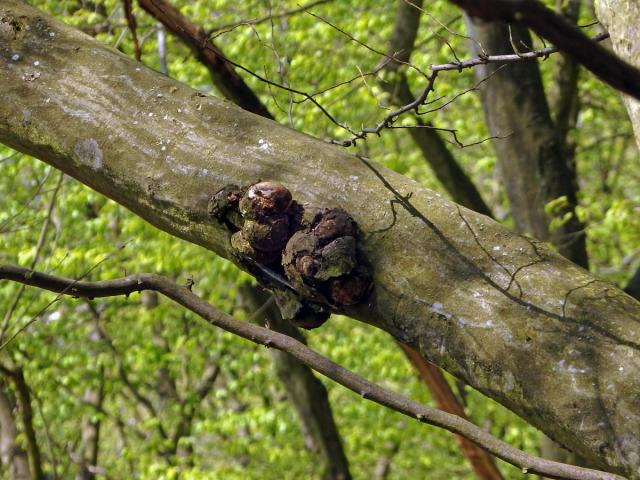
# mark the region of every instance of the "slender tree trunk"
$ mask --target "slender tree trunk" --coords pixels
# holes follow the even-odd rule
[[[76,475],[76,480],[93,480],[96,478],[95,474],[98,463],[98,457],[100,445],[100,440],[101,420],[96,417],[95,413],[102,411],[104,395],[104,368],[94,363],[94,368],[99,372],[97,385],[93,385],[85,390],[83,402],[94,410],[83,418],[80,427],[80,441],[76,452],[78,467],[78,471]],[[96,310],[92,310],[94,314],[94,327],[92,330],[87,343],[89,344],[105,340],[99,324],[99,315]],[[95,356],[95,352],[91,355]]]
[[[41,455],[33,423],[33,412],[31,404],[31,395],[21,367],[11,367],[1,366],[0,370],[5,376],[11,380],[14,385],[16,393],[16,403],[22,423],[23,432],[25,437],[26,450],[29,464],[29,470],[32,474],[32,480],[44,480],[44,475],[42,465]]]
[[[8,474],[10,480],[30,480],[31,476],[27,454],[20,445],[18,440],[19,432],[15,421],[14,414],[15,407],[12,403],[5,382],[0,379],[0,459],[3,467]]]
[[[286,390],[289,398],[299,416],[308,444],[322,456],[323,472],[322,478],[326,480],[347,480],[351,478],[347,457],[344,452],[341,438],[334,420],[326,388],[310,369],[286,353],[278,350],[270,350],[276,371]],[[249,315],[255,315],[256,322],[306,343],[304,336],[292,325],[287,321],[283,320],[278,309],[269,293],[245,283],[240,289],[245,309]]]
[[[483,79],[491,75],[490,79],[482,84],[481,96],[486,118],[491,134],[497,137],[493,142],[498,158],[498,163],[509,199],[516,229],[540,240],[550,240],[562,255],[584,268],[588,267],[584,226],[578,219],[575,212],[577,202],[575,168],[571,158],[567,158],[564,142],[551,118],[538,66],[536,59],[504,65],[488,64],[474,70],[478,77]],[[479,55],[481,47],[488,55],[514,53],[513,44],[524,51],[532,47],[532,40],[528,30],[520,25],[508,26],[467,17],[468,30],[474,40],[471,44]],[[570,216],[563,225],[550,232],[549,227],[551,218],[545,211],[546,204],[565,196],[565,202],[554,210],[554,216],[561,218],[566,214]]]
[[[79,470],[76,476],[76,480],[93,480],[96,478],[95,473],[98,462],[98,457],[100,441],[100,434],[101,424],[100,420],[94,420],[89,417],[83,419],[80,432],[81,436],[79,448],[78,447]],[[103,396],[103,381],[101,381],[98,388],[90,388],[85,391],[83,401],[94,408],[96,412],[100,410],[102,406]],[[102,375],[104,373],[103,369],[100,369]]]
[[[422,355],[508,407],[568,447],[612,469],[637,478],[640,465],[640,375],[640,303],[613,286],[600,281],[541,244],[515,234],[485,217],[448,201],[403,176],[330,145],[200,93],[147,68],[18,0],[4,0],[0,5],[0,52],[19,52],[19,56],[0,54],[0,81],[5,99],[0,104],[0,142],[43,160],[111,198],[167,232],[234,259],[228,226],[211,218],[206,211],[210,196],[226,184],[247,185],[266,178],[286,185],[298,201],[319,207],[339,205],[351,213],[364,233],[359,247],[373,271],[373,290],[365,302],[341,310],[345,314],[376,325],[418,350]],[[19,28],[27,23],[38,28]]]

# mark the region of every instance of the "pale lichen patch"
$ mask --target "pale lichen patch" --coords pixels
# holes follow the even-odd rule
[[[100,170],[103,165],[103,154],[98,144],[95,139],[91,138],[78,141],[74,148],[74,152],[78,157],[82,163],[96,170]]]

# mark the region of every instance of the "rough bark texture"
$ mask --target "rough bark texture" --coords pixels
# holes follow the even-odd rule
[[[5,96],[0,104],[0,142],[44,160],[111,198],[163,230],[230,258],[230,233],[225,225],[211,220],[206,211],[209,196],[226,184],[246,185],[266,178],[286,184],[297,199],[318,206],[341,206],[353,215],[365,234],[361,250],[373,268],[375,287],[366,302],[346,310],[347,315],[376,325],[420,351],[422,355],[518,413],[558,441],[588,457],[596,458],[605,467],[640,479],[640,375],[640,303],[613,286],[596,279],[542,245],[515,234],[487,218],[456,205],[400,175],[372,163],[386,183],[361,160],[336,147],[278,125],[218,99],[207,97],[151,70],[21,2],[6,0],[0,5],[0,85]],[[390,230],[375,233],[393,222],[390,199],[405,203],[394,206],[398,217]]]
[[[614,50],[619,56],[635,66],[640,67],[640,28],[638,28],[638,20],[640,16],[640,0],[596,0],[595,4],[597,16],[610,33]],[[640,101],[627,96],[623,96],[635,133],[636,142],[640,149]]]
[[[340,435],[334,420],[326,389],[322,383],[313,373],[311,369],[287,353],[277,350],[270,350],[276,371],[287,392],[289,399],[299,416],[301,425],[312,449],[317,453],[320,453],[324,480],[347,480],[351,478],[348,461],[345,455]],[[274,330],[283,333],[306,344],[304,336],[290,323],[283,320],[277,307],[273,301],[269,302],[271,295],[264,290],[245,284],[241,291],[249,315],[259,312],[254,319],[257,323],[265,325]]]
[[[541,240],[551,240],[563,255],[583,267],[588,267],[584,226],[575,216],[576,194],[575,167],[565,153],[564,143],[551,118],[538,66],[536,59],[506,65],[488,64],[475,69],[477,76],[482,79],[492,75],[482,86],[481,93],[485,115],[491,134],[498,137],[493,142],[497,154],[499,166],[511,205],[511,210],[517,230]],[[479,43],[487,54],[514,54],[512,45],[521,46],[526,50],[533,42],[527,29],[520,25],[512,25],[510,29],[505,25],[467,18],[468,28],[475,41]],[[564,196],[567,204],[554,214],[561,218],[566,213],[573,215],[562,226],[550,232],[549,227],[550,217],[545,211],[545,204]],[[479,49],[476,43],[472,42],[473,47]]]

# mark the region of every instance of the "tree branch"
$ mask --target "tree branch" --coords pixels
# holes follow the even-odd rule
[[[512,447],[458,416],[421,405],[365,379],[335,363],[293,338],[257,325],[238,320],[217,309],[199,297],[186,287],[177,284],[168,278],[153,274],[138,274],[114,280],[92,282],[76,281],[10,265],[0,265],[0,278],[18,282],[70,296],[92,298],[128,295],[146,290],[157,291],[201,317],[211,324],[255,343],[287,352],[304,364],[369,400],[425,423],[449,430],[465,437],[500,458],[520,468],[526,473],[545,475],[550,478],[585,480],[623,480],[618,475],[554,462],[532,456]]]
[[[206,66],[215,85],[225,96],[244,109],[268,118],[273,118],[268,110],[254,92],[234,70],[232,65],[217,47],[213,43],[205,31],[192,23],[176,8],[165,0],[138,0],[139,5],[152,16],[158,20],[172,33],[180,38],[196,55],[199,60]]]

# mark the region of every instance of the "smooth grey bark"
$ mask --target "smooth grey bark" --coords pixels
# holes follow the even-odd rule
[[[0,7],[0,85],[5,95],[0,105],[0,142],[45,161],[120,203],[162,230],[232,258],[227,227],[206,215],[209,196],[225,184],[247,185],[263,178],[281,182],[291,190],[297,200],[317,206],[342,206],[354,216],[364,233],[361,250],[373,269],[374,289],[367,301],[343,313],[378,326],[420,351],[422,355],[518,413],[552,437],[581,454],[597,458],[603,467],[640,479],[640,303],[613,286],[595,278],[541,244],[514,233],[487,218],[448,201],[415,182],[375,164],[369,164],[343,150],[193,90],[144,67],[108,47],[17,0],[4,0]],[[397,218],[389,230],[380,232],[394,220],[390,200],[396,200]]]
[[[289,354],[273,348],[270,353],[273,358],[276,372],[286,390],[287,394],[297,413],[305,434],[314,452],[322,456],[322,479],[327,480],[347,480],[351,478],[348,461],[344,451],[341,438],[335,423],[327,391],[322,383],[313,373],[311,369],[297,360]],[[253,316],[254,321],[271,329],[287,335],[306,344],[306,338],[291,323],[283,319],[271,296],[267,291],[246,283],[241,286],[240,291],[243,303],[248,315]]]
[[[638,18],[640,18],[640,0],[596,0],[595,4],[597,17],[604,25],[610,33],[614,50],[619,56],[635,66],[640,67],[640,30],[638,26]],[[632,122],[637,145],[640,149],[640,101],[623,95],[626,107]]]
[[[578,109],[577,83],[579,64],[563,52],[556,57],[556,72],[552,89],[554,100],[549,106],[536,60],[510,65],[487,65],[475,70],[479,79],[494,75],[481,87],[481,97],[487,121],[493,135],[502,136],[509,128],[513,133],[503,138],[493,139],[498,162],[512,208],[511,212],[518,230],[546,240],[550,239],[562,254],[584,268],[589,268],[584,225],[575,218],[575,207],[577,203],[577,184],[573,150],[568,141],[568,132],[576,120]],[[480,45],[474,44],[476,51],[484,48],[487,54],[513,53],[514,45],[524,49],[533,42],[528,31],[524,26],[507,26],[467,18],[468,31]],[[574,217],[558,231],[552,233],[549,228],[549,217],[545,213],[545,203],[565,195],[570,203],[560,213],[570,212]],[[584,460],[562,448],[544,434],[541,439],[541,450],[544,457],[573,464],[586,465]],[[575,24],[579,13],[580,2],[572,1],[562,9],[563,16]],[[522,101],[513,101],[515,91]],[[555,114],[552,121],[551,110]]]
[[[501,174],[511,205],[511,211],[517,230],[541,240],[551,240],[560,253],[584,268],[588,267],[584,226],[578,219],[575,213],[577,202],[575,168],[571,157],[567,155],[564,139],[552,121],[538,65],[536,60],[528,60],[505,65],[491,64],[482,65],[474,70],[479,80],[491,76],[480,89],[486,120],[492,135],[496,137],[493,141]],[[468,30],[474,41],[471,43],[477,54],[513,54],[513,44],[524,51],[533,44],[528,29],[521,25],[505,25],[466,17]],[[572,215],[561,227],[549,231],[551,217],[544,211],[547,203],[564,196],[567,204],[554,214],[560,217],[566,214]]]
[[[6,472],[8,472],[10,480],[30,480],[31,478],[27,454],[18,442],[18,437],[19,433],[14,416],[15,407],[12,403],[9,395],[6,391],[7,387],[4,381],[0,380],[0,460]]]

